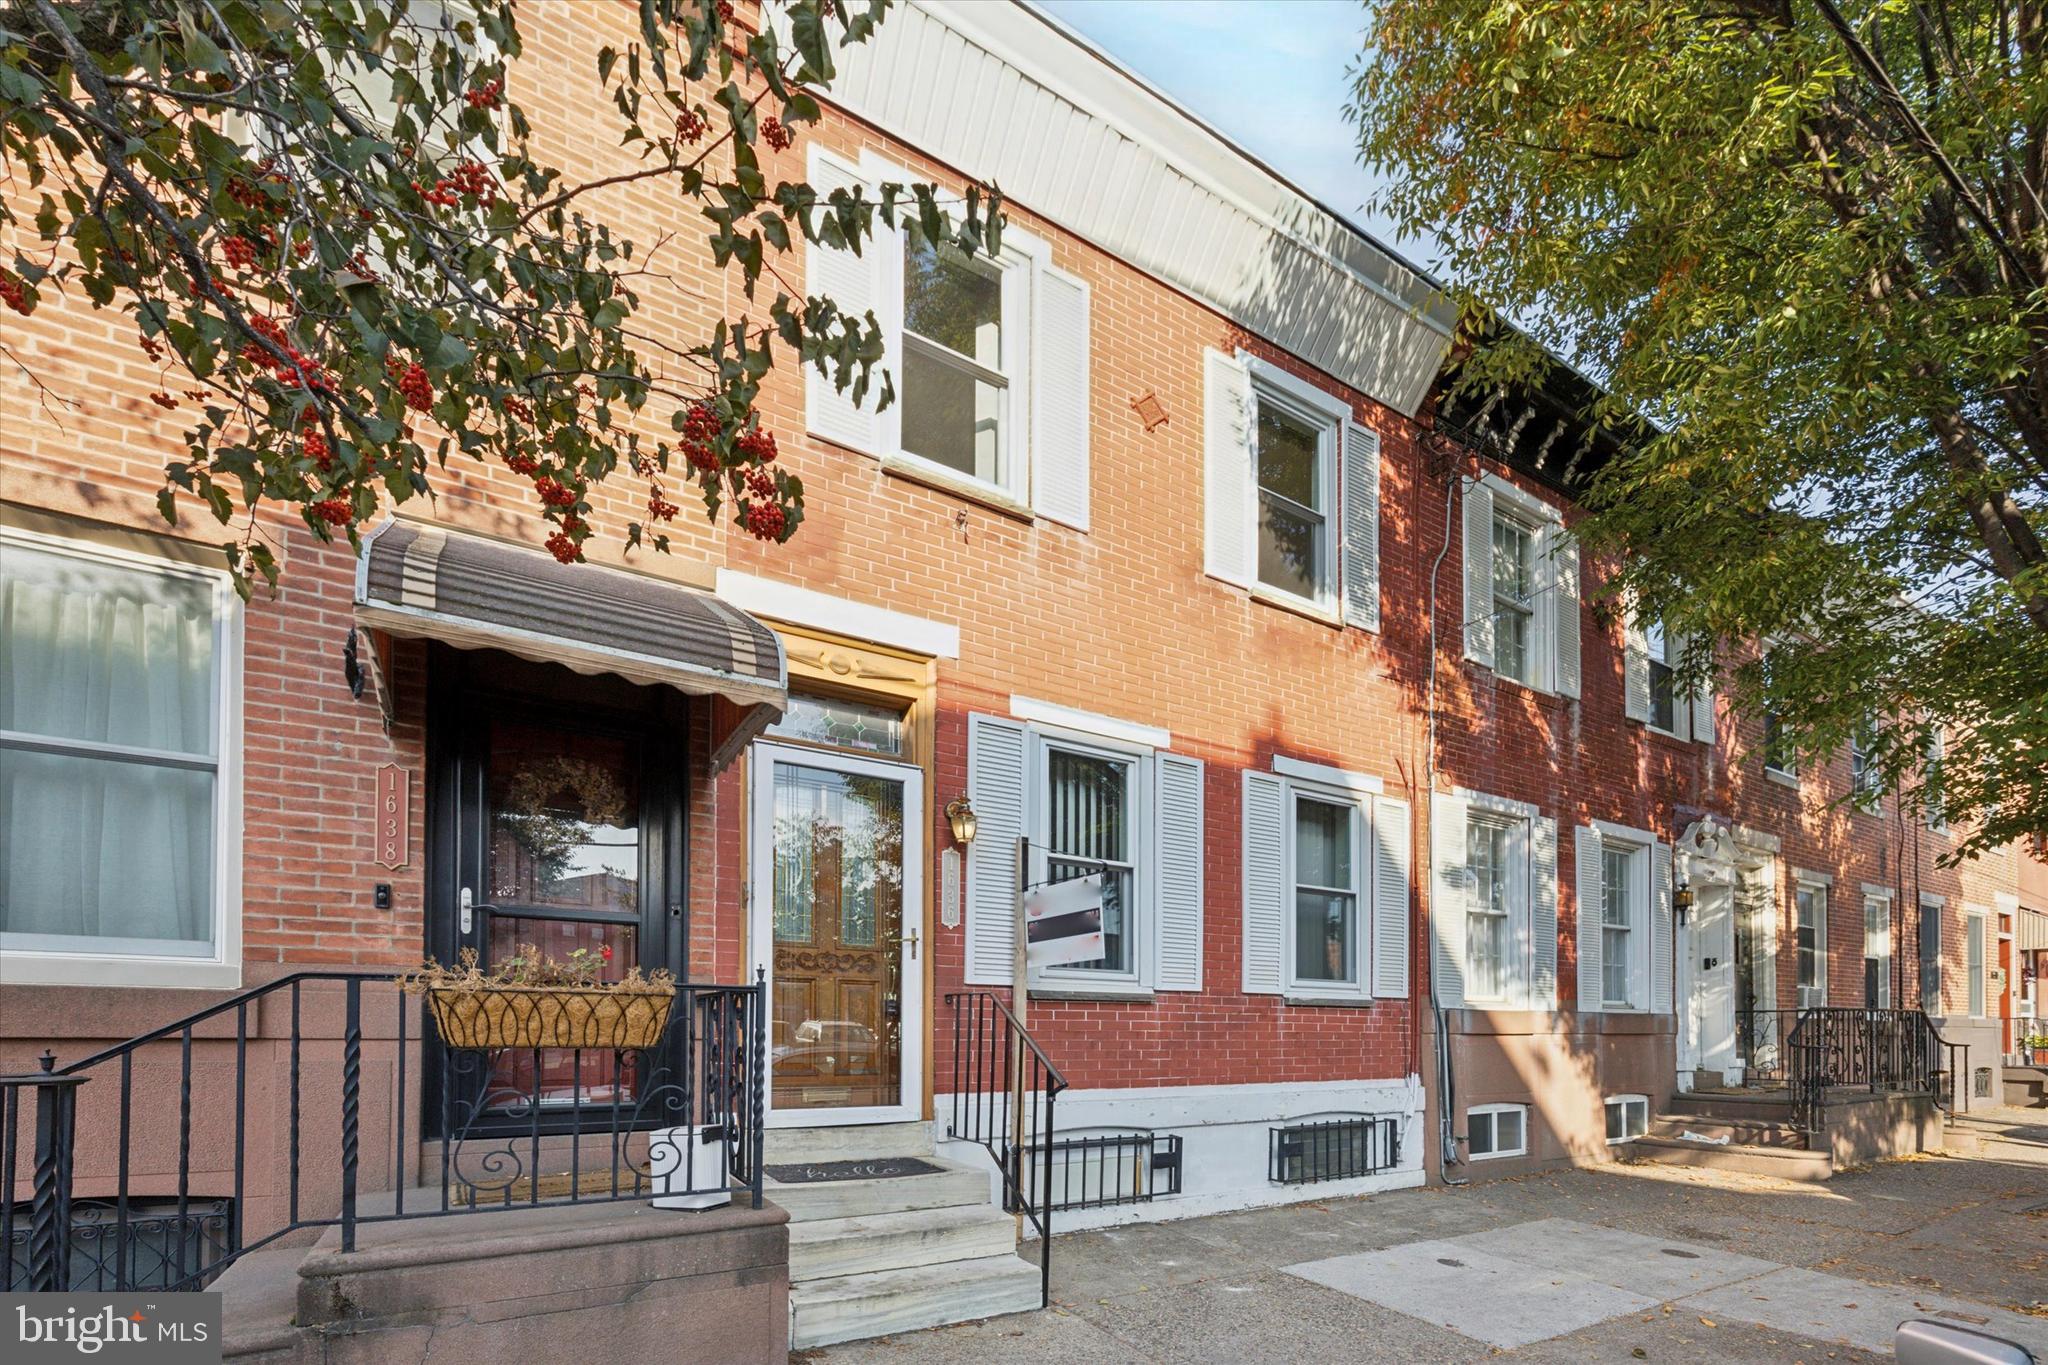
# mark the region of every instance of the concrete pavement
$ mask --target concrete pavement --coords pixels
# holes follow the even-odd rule
[[[1996,1109],[1961,1120],[1976,1152],[1879,1163],[1816,1186],[1658,1166],[1622,1166],[1081,1233],[1056,1238],[1053,1310],[810,1352],[805,1361],[844,1362],[1293,1361],[1459,1362],[1500,1357],[1524,1362],[1888,1361],[1890,1329],[1905,1316],[1936,1316],[2020,1340],[2048,1365],[2048,1113]]]

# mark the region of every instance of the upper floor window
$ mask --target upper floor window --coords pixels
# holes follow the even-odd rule
[[[1645,635],[1648,669],[1650,710],[1649,723],[1657,729],[1675,734],[1678,727],[1678,708],[1682,701],[1676,686],[1676,667],[1679,661],[1676,638],[1669,632],[1661,621],[1652,621],[1645,627]]]
[[[1929,732],[1923,771],[1925,824],[1931,832],[1946,833],[1948,827],[1941,795],[1942,763],[1945,756],[1945,739],[1938,727]]]
[[[1797,754],[1790,728],[1780,710],[1768,700],[1764,703],[1763,722],[1763,757],[1766,770],[1790,777],[1797,774]],[[1767,652],[1762,662],[1766,689],[1770,688],[1776,668],[1777,655]]]
[[[1497,673],[1536,686],[1536,552],[1538,533],[1536,528],[1496,507],[1493,523],[1494,668]]]
[[[1016,347],[1011,334],[1019,330],[1024,300],[1005,284],[1010,272],[986,255],[968,256],[951,245],[935,245],[908,233],[905,238],[901,439],[903,450],[990,485],[1007,488],[1013,481],[1009,456],[1012,377]]]
[[[0,580],[0,821],[0,949],[22,956],[5,971],[9,979],[220,985],[240,969],[228,917],[237,870],[232,858],[232,757],[236,603],[223,575],[78,543],[4,533],[5,578]],[[131,969],[84,977],[62,974],[53,956],[129,961]],[[221,969],[202,982],[194,968],[209,962]]]
[[[1919,1005],[1923,1011],[1937,1015],[1943,1012],[1942,989],[1942,940],[1944,928],[1944,905],[1937,899],[1922,898],[1917,937],[1919,977]]]
[[[1258,535],[1257,578],[1263,586],[1320,604],[1330,597],[1334,575],[1331,561],[1337,422],[1285,398],[1254,381]]]
[[[1874,752],[1874,725],[1867,722],[1851,739],[1850,751],[1851,767],[1851,796],[1856,807],[1867,812],[1875,812],[1880,804],[1882,789],[1882,777],[1876,763]]]

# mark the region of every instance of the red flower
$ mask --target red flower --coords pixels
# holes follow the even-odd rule
[[[614,951],[610,945],[606,944],[601,947],[600,955],[603,961],[608,963],[613,959]]]

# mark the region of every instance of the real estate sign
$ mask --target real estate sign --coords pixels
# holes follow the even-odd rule
[[[1117,883],[1099,872],[1028,888],[1023,897],[1029,965],[1039,967],[1095,961],[1103,957],[1106,949],[1103,931],[1105,903],[1117,895]]]

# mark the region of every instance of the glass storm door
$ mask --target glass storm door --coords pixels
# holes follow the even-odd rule
[[[752,936],[757,962],[767,970],[771,1000],[769,1050],[770,1121],[786,1125],[887,1121],[917,1117],[923,1101],[922,772],[915,767],[763,742],[755,746],[753,778]]]

